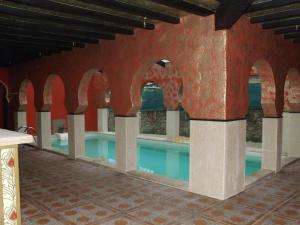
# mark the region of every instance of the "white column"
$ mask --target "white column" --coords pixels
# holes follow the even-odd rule
[[[37,117],[37,136],[38,134],[37,140],[39,148],[43,149],[51,146],[51,113],[49,112],[38,112],[36,113]]]
[[[226,122],[216,121],[202,121],[190,120],[190,167],[189,188],[191,192],[222,200],[226,199],[243,191],[245,186],[245,165],[246,131],[246,121],[244,120]]]
[[[300,129],[299,131],[300,125],[300,113],[283,113],[283,145],[282,143],[283,148],[282,149],[283,153],[284,153],[290,157],[300,157]]]
[[[140,110],[138,113],[137,111],[138,125],[138,134],[142,133],[141,132],[142,117],[142,114]]]
[[[68,135],[69,153],[69,158],[74,159],[85,156],[85,125],[84,114],[69,114],[68,117]]]
[[[283,115],[283,126],[282,143],[282,154],[284,155],[288,155],[289,143],[289,135],[290,119],[290,113],[284,112]]]
[[[167,140],[171,141],[175,141],[176,137],[180,136],[179,135],[180,119],[180,112],[178,111],[167,111],[166,116],[166,132]]]
[[[15,112],[15,130],[19,129],[18,128],[27,126],[26,112],[24,111],[19,111]]]
[[[283,128],[282,123],[282,118],[263,118],[263,125],[262,146],[262,168],[264,169],[271,170],[277,172],[281,169],[281,164],[282,142],[282,132]]]
[[[108,121],[109,113],[108,108],[101,108],[97,109],[98,125],[98,132],[108,132]]]
[[[116,167],[120,172],[124,172],[124,173],[129,171],[136,170],[136,158],[137,146],[138,124],[138,118],[136,117],[115,117],[115,127],[116,133],[115,131],[116,147]]]

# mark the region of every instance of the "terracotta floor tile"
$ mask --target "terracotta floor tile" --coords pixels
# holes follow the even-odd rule
[[[109,168],[78,161],[74,161],[58,155],[43,151],[38,151],[25,147],[20,152],[20,178],[23,225],[37,225],[41,224],[52,225],[155,225],[163,224],[168,225],[279,225],[300,225],[300,161],[292,164],[285,168],[279,174],[269,176],[253,184],[244,192],[225,201],[220,201],[144,180],[116,172]]]

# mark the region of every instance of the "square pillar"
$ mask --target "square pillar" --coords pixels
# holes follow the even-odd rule
[[[97,114],[98,128],[98,132],[108,132],[108,121],[109,113],[108,108],[100,108],[98,109],[97,110]]]
[[[288,141],[289,135],[290,119],[290,113],[284,112],[283,113],[283,126],[282,143],[282,154],[284,155],[288,155],[289,143],[289,139]]]
[[[74,159],[85,156],[85,121],[84,114],[68,114],[68,136],[69,154],[69,158]]]
[[[18,128],[27,126],[26,112],[24,111],[19,111],[15,112],[15,130],[19,129]]]
[[[283,126],[282,122],[283,122],[282,118],[263,118],[263,125],[262,146],[262,168],[264,169],[271,170],[276,172],[280,171],[281,167],[281,163],[282,143],[282,138]]]
[[[243,191],[245,187],[245,160],[246,138],[246,121],[242,120],[225,122],[226,121],[202,121],[190,120],[190,166],[189,189],[192,192],[214,198],[223,200],[235,195]]]
[[[283,140],[282,149],[283,153],[284,153],[290,157],[300,157],[300,133],[299,129],[300,125],[300,113],[283,113]]]
[[[129,171],[136,170],[136,162],[137,146],[138,124],[138,118],[136,117],[115,117],[115,125],[116,133],[115,131],[116,147],[116,167],[119,171],[124,173]]]
[[[167,140],[171,141],[175,141],[176,137],[180,136],[179,135],[180,119],[180,112],[178,111],[167,111],[166,116],[166,132]]]
[[[39,148],[43,149],[51,146],[51,113],[49,112],[37,112],[37,136],[38,136],[37,140]]]
[[[138,134],[142,133],[141,132],[142,117],[142,114],[140,110],[138,113],[137,111],[137,115],[136,113],[138,120]]]

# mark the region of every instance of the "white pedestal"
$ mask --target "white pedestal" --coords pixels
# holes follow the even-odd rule
[[[98,125],[98,132],[108,132],[108,121],[109,113],[108,108],[101,108],[97,109]]]
[[[283,153],[289,156],[290,157],[300,157],[300,113],[283,113],[283,140],[282,149]]]
[[[178,111],[167,111],[166,116],[166,132],[167,140],[172,141],[173,141],[179,136],[180,118],[180,112]]]
[[[262,146],[262,168],[264,169],[271,170],[276,172],[280,171],[281,167],[281,163],[282,143],[282,132],[283,128],[282,123],[282,118],[263,118],[263,125]]]
[[[116,167],[119,171],[124,173],[129,171],[136,170],[136,158],[137,146],[138,124],[138,118],[136,117],[115,117],[115,125],[116,133],[115,131],[116,145],[116,163],[117,163]]]
[[[0,224],[9,224],[20,225],[22,224],[21,217],[20,199],[19,176],[19,171],[18,148],[18,144],[28,143],[32,143],[33,139],[31,135],[0,129]]]
[[[74,115],[69,114],[68,117],[68,136],[69,152],[69,156],[71,159],[75,159],[79,157],[81,157],[85,155],[85,125],[84,114]]]
[[[245,165],[246,121],[242,120],[229,122],[207,121],[202,121],[190,120],[190,169],[189,188],[191,192],[222,200],[226,199],[243,191],[245,182]]]
[[[26,112],[22,111],[19,111],[15,112],[15,130],[19,129],[18,128],[27,126]]]
[[[37,136],[38,136],[37,140],[39,148],[43,149],[51,146],[51,113],[49,112],[37,112]]]

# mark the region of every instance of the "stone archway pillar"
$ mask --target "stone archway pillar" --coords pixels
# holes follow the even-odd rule
[[[38,136],[37,140],[39,148],[43,149],[47,148],[51,146],[51,113],[49,112],[37,112],[37,136]]]
[[[245,160],[246,120],[226,121],[216,121],[190,120],[190,165],[189,188],[191,192],[222,200],[226,199],[243,191],[245,187]]]
[[[26,112],[24,111],[18,111],[16,112],[15,113],[15,130],[16,130],[21,127],[25,127],[27,125]]]
[[[108,122],[109,112],[108,108],[100,108],[98,109],[97,110],[97,114],[98,128],[98,132],[108,132]]]
[[[115,128],[116,150],[116,167],[119,171],[124,173],[129,171],[136,170],[137,145],[138,127],[138,118],[136,117],[115,117]]]
[[[263,124],[262,145],[262,169],[264,169],[271,170],[276,172],[280,171],[281,167],[281,162],[282,144],[283,122],[282,118],[263,118]]]
[[[300,134],[299,130],[300,124],[300,113],[292,113],[286,112],[284,113],[283,114],[283,135],[282,151],[289,157],[300,157]]]
[[[166,132],[167,140],[171,141],[175,141],[176,137],[180,136],[179,135],[180,123],[180,112],[179,110],[173,111],[169,111],[169,109],[166,113]]]
[[[69,158],[74,159],[81,158],[79,157],[84,157],[85,153],[85,123],[84,114],[68,114],[68,134],[69,154]]]

